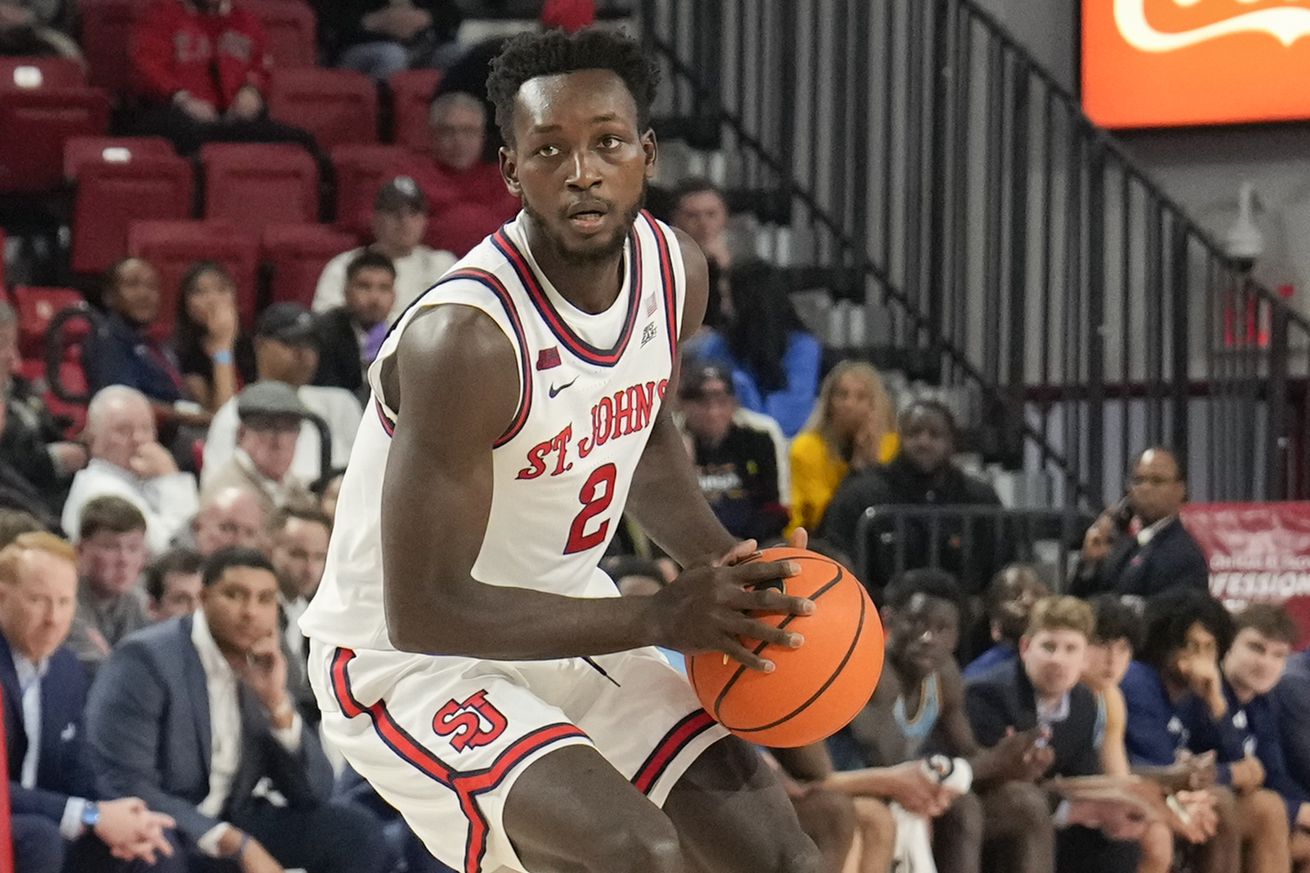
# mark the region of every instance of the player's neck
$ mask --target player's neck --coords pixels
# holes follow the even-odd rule
[[[579,262],[563,258],[538,230],[533,221],[526,224],[526,239],[536,264],[555,289],[574,306],[585,312],[593,314],[607,311],[617,298],[623,283],[623,250],[610,257],[592,262]]]

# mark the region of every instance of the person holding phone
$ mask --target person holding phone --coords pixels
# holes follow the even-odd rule
[[[1182,460],[1168,448],[1152,447],[1139,454],[1129,474],[1127,495],[1095,520],[1086,533],[1070,594],[1085,598],[1104,592],[1148,598],[1177,586],[1204,592],[1208,590],[1209,565],[1203,551],[1178,518],[1187,495],[1186,476]]]

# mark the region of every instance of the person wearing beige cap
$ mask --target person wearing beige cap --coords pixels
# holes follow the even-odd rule
[[[291,470],[302,421],[310,414],[293,387],[285,383],[270,380],[257,382],[245,388],[237,398],[237,410],[240,422],[237,435],[237,448],[231,460],[206,481],[205,494],[233,486],[244,486],[254,489],[266,517],[285,506],[313,502],[307,487]]]
[[[319,279],[312,305],[313,312],[324,313],[345,304],[348,265],[366,251],[372,251],[388,256],[395,268],[395,300],[389,317],[393,319],[453,266],[457,258],[449,252],[436,250],[423,244],[428,218],[428,199],[412,177],[401,175],[393,178],[382,185],[376,196],[372,221],[373,240],[368,246],[355,248],[334,257],[325,267]]]

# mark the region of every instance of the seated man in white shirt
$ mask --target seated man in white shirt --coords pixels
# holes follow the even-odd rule
[[[87,730],[102,784],[113,791],[129,790],[177,821],[176,842],[199,865],[191,869],[246,873],[302,868],[310,873],[378,873],[391,868],[378,822],[365,811],[332,802],[333,773],[313,729],[305,725],[287,689],[287,664],[277,634],[278,584],[269,560],[251,549],[227,549],[206,560],[202,575],[202,607],[196,614],[160,623],[128,638],[103,666],[87,708]],[[261,786],[270,784],[280,799]]]
[[[97,392],[88,408],[86,432],[90,440],[90,463],[75,475],[62,515],[61,526],[74,542],[78,541],[83,508],[92,498],[109,495],[121,497],[135,505],[145,517],[147,525],[147,544],[152,555],[168,549],[169,541],[196,511],[198,504],[196,483],[191,474],[180,472],[171,454],[157,440],[154,416],[149,401],[141,392],[125,386],[111,385]]]
[[[239,420],[236,449],[232,458],[206,480],[205,495],[230,487],[244,487],[254,491],[265,517],[289,505],[312,505],[316,503],[305,481],[299,478],[292,469],[301,424],[308,414],[292,386],[276,381],[261,381],[248,386],[236,397]]]
[[[360,401],[350,392],[340,388],[311,385],[319,360],[316,322],[312,314],[300,304],[276,303],[269,306],[257,321],[254,338],[257,379],[284,382],[294,387],[303,405],[326,425],[331,445],[331,467],[345,467],[362,417]],[[206,438],[201,482],[207,492],[211,476],[231,459],[235,449],[238,417],[235,396],[215,413]],[[301,424],[292,470],[302,482],[315,482],[324,472],[319,430],[311,420]]]
[[[390,258],[395,268],[395,297],[389,320],[393,320],[414,300],[434,284],[458,260],[451,252],[433,249],[422,244],[428,221],[428,205],[425,195],[412,177],[398,176],[383,184],[376,196],[372,223],[374,240],[370,246],[352,249],[333,258],[325,267],[318,282],[312,305],[313,312],[324,313],[345,304],[346,273],[348,265],[367,249],[380,253]]]

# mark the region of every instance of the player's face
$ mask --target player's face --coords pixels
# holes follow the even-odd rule
[[[1047,696],[1057,696],[1065,694],[1079,682],[1086,661],[1087,639],[1083,634],[1068,628],[1044,629],[1031,636],[1022,638],[1020,645],[1021,656],[1028,677],[1039,694]]]
[[[891,654],[903,670],[918,676],[927,675],[939,669],[955,649],[958,638],[959,614],[957,607],[951,601],[916,592],[903,607],[890,611],[888,625]]]
[[[370,328],[386,320],[395,302],[394,277],[391,272],[381,268],[368,267],[359,269],[349,281],[345,293],[345,302],[348,309],[357,321],[366,328]]]
[[[1083,675],[1083,681],[1091,687],[1098,690],[1113,686],[1118,686],[1125,676],[1133,654],[1132,646],[1126,637],[1107,641],[1092,641],[1088,646],[1086,666]]]
[[[1270,693],[1280,680],[1290,653],[1290,646],[1285,642],[1267,637],[1255,629],[1248,627],[1239,632],[1224,659],[1224,673],[1234,687],[1259,695]]]
[[[584,70],[533,79],[523,84],[515,101],[513,145],[501,150],[501,169],[512,192],[523,198],[524,208],[555,256],[564,262],[582,265],[601,262],[618,255],[643,203],[647,181],[653,173],[656,150],[653,132],[638,131],[635,101],[618,75],[606,70]]]
[[[277,623],[278,605],[278,589],[275,575],[259,567],[230,567],[208,588],[201,593],[206,618],[215,641],[225,650],[241,652],[249,651],[256,643],[274,631]]]

